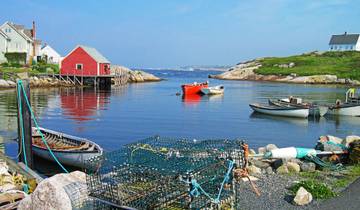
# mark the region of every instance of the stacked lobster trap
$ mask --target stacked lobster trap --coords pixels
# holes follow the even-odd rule
[[[132,144],[126,145],[121,149],[87,161],[93,171],[88,173],[87,180],[89,195],[97,201],[112,208],[128,206],[137,209],[215,209],[229,207],[234,207],[236,200],[236,193],[234,171],[243,170],[246,164],[246,144],[238,140],[206,140],[200,141],[181,139],[164,138],[156,136]]]

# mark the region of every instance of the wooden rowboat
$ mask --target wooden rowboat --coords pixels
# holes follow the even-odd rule
[[[314,116],[319,116],[321,117],[325,115],[328,111],[329,107],[325,106],[317,105],[309,103],[302,103],[304,102],[298,103],[292,103],[288,98],[286,99],[269,99],[269,104],[272,105],[282,107],[290,107],[309,108],[309,115]]]
[[[263,105],[256,103],[252,104],[249,104],[249,105],[254,111],[265,114],[278,116],[291,117],[307,118],[309,114],[309,108],[289,107],[285,107],[273,106]]]
[[[43,134],[49,146],[54,154],[61,163],[66,165],[73,166],[81,168],[87,168],[85,161],[91,158],[102,155],[103,149],[97,144],[87,139],[73,136],[62,133],[44,128],[40,128],[41,133]],[[46,146],[42,141],[41,136],[38,132],[36,128],[33,128],[32,136],[33,140],[33,145],[32,149],[34,154],[42,158],[52,161],[54,160]]]

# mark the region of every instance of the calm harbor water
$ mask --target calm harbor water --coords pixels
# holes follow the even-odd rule
[[[109,91],[97,91],[92,88],[70,88],[32,89],[31,100],[41,126],[74,135],[88,138],[98,143],[107,151],[115,150],[122,145],[156,135],[171,137],[183,137],[191,139],[209,139],[224,138],[233,139],[238,138],[246,140],[253,149],[269,143],[274,143],[281,147],[288,146],[294,146],[313,147],[318,137],[325,134],[330,134],[342,137],[353,134],[360,135],[360,118],[354,117],[323,117],[319,119],[299,119],[274,117],[253,113],[248,104],[252,102],[267,102],[268,98],[286,97],[290,95],[302,97],[308,101],[317,101],[321,103],[333,103],[337,98],[344,99],[345,87],[313,85],[302,85],[241,81],[230,81],[210,80],[206,76],[216,72],[198,71],[191,72],[181,71],[150,71],[156,75],[168,79],[162,82],[152,83],[131,84],[124,87],[114,87]],[[2,90],[0,94],[0,136],[4,136],[6,153],[11,156],[17,156],[17,144],[9,139],[16,138],[17,123],[16,118],[15,90]],[[210,81],[211,85],[224,84],[226,89],[224,96],[203,96],[184,98],[175,94],[180,91],[180,85],[187,82],[202,81]]]

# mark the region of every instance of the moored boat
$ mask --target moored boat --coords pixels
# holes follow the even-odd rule
[[[183,93],[184,95],[195,94],[201,94],[201,89],[203,88],[207,88],[208,86],[208,82],[200,83],[195,82],[192,84],[185,84],[181,86],[182,88]]]
[[[346,93],[345,103],[342,103],[341,100],[336,100],[335,104],[329,107],[328,114],[335,115],[355,116],[360,116],[360,98],[355,96],[355,94],[356,90],[354,88],[350,88]]]
[[[224,86],[220,85],[212,87],[207,87],[201,88],[201,92],[206,95],[210,95],[223,94],[224,92]]]
[[[309,108],[291,107],[292,106],[287,107],[271,106],[267,105],[263,105],[256,103],[252,103],[254,104],[249,104],[249,105],[254,111],[265,114],[278,116],[291,117],[307,118],[309,114]]]
[[[293,101],[289,98],[285,98],[287,99],[269,99],[269,104],[281,107],[288,107],[290,106],[302,108],[309,108],[309,115],[314,116],[324,116],[328,111],[329,107],[325,106],[308,103],[303,103],[301,99],[293,100]]]
[[[360,116],[360,103],[358,104],[346,103],[342,103],[344,104],[337,104],[329,107],[328,114],[335,115],[355,116]]]
[[[60,162],[60,163],[81,168],[87,168],[86,161],[91,158],[102,155],[103,149],[97,144],[87,139],[73,136],[62,133],[44,128],[39,128],[44,137],[48,145],[51,149],[53,153]],[[43,142],[40,134],[35,127],[33,129],[32,136],[33,140],[33,144],[32,149],[34,154],[42,158],[52,161],[54,160],[46,146]]]

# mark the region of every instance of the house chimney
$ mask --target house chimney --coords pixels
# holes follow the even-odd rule
[[[32,24],[32,37],[34,41],[36,38],[36,34],[35,21],[33,21]]]
[[[36,34],[35,21],[33,21],[32,24],[32,30],[33,46],[31,60],[31,64],[33,60],[36,55],[36,41],[35,43],[36,39]]]

